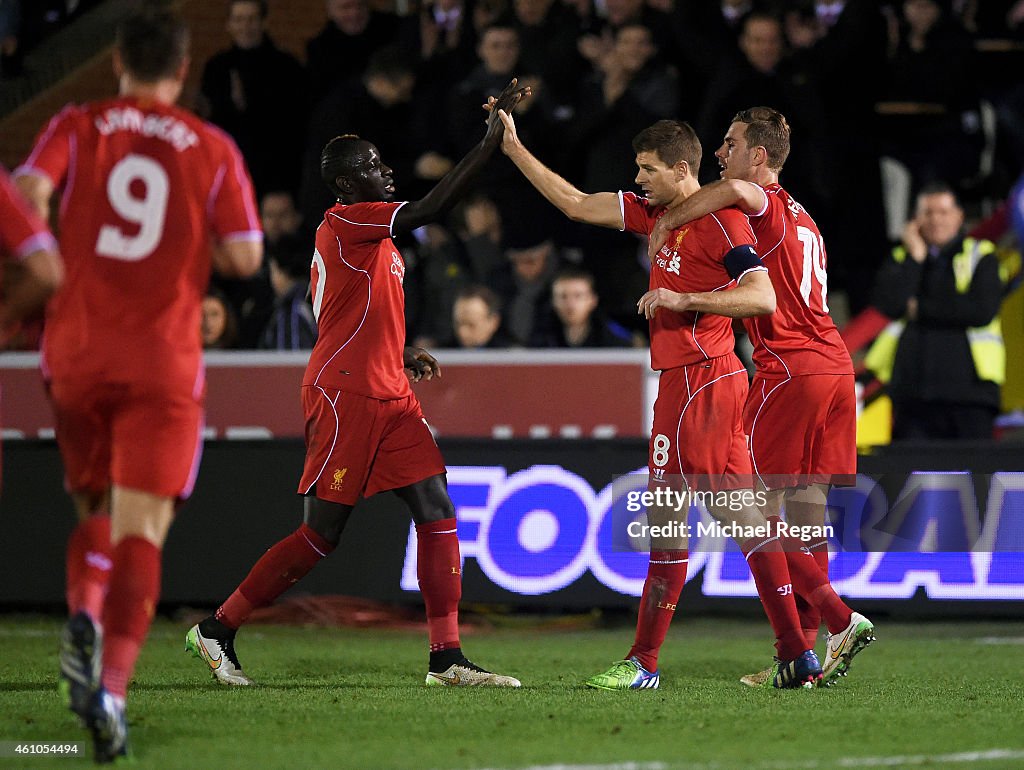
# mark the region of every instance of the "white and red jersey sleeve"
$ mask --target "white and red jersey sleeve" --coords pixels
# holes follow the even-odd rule
[[[257,209],[253,185],[240,151],[232,138],[218,129],[211,128],[211,133],[219,137],[221,159],[211,188],[207,209],[207,214],[213,234],[222,242],[239,241],[261,241],[263,236]]]
[[[367,202],[348,205],[338,204],[327,211],[317,233],[311,273],[311,288],[318,335],[303,381],[304,385],[335,389],[380,399],[393,399],[408,396],[411,392],[403,367],[403,352],[405,341],[404,262],[391,237],[394,218],[404,203]]]
[[[76,158],[78,141],[77,131],[87,118],[82,108],[75,105],[69,105],[52,118],[39,134],[27,159],[14,172],[15,177],[27,174],[33,174],[45,177],[56,187],[60,187],[64,182]]]
[[[746,319],[745,324],[754,346],[755,367],[762,376],[781,378],[809,374],[853,374],[853,367],[849,353],[828,311],[827,296],[827,256],[822,235],[809,213],[778,184],[766,186],[766,205],[762,212],[749,218],[757,241],[759,254],[771,274],[778,304],[774,314]]]

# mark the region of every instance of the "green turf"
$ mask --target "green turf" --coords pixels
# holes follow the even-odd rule
[[[584,689],[579,683],[624,653],[631,639],[631,629],[560,632],[511,630],[477,633],[464,640],[468,654],[479,664],[522,678],[524,689],[495,691],[425,688],[424,638],[414,633],[253,626],[240,633],[238,650],[246,671],[261,683],[256,689],[217,686],[198,662],[183,651],[184,626],[157,621],[140,662],[131,694],[129,715],[137,768],[510,768],[559,763],[665,762],[667,767],[786,767],[816,761],[820,767],[830,767],[830,758],[930,755],[997,749],[1024,750],[1024,687],[1020,669],[1024,623],[900,625],[880,622],[877,642],[857,659],[850,676],[833,689],[809,691],[753,691],[737,683],[738,676],[760,667],[771,651],[764,624],[758,622],[687,619],[675,625],[661,657],[661,690],[612,693]],[[52,618],[0,617],[0,740],[83,741],[84,735],[59,701],[54,680],[58,622]],[[69,767],[69,761],[34,758],[0,762],[27,768]],[[1019,766],[1024,759],[975,762],[983,768]],[[1006,644],[981,643],[984,637],[1004,637]]]

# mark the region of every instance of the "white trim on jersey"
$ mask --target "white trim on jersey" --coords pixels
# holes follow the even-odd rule
[[[768,192],[759,184],[751,182],[746,182],[761,191],[764,198],[764,203],[759,212],[754,214],[748,214],[747,217],[757,218],[761,217],[767,212],[769,205]],[[740,180],[744,182],[748,180]]]
[[[76,177],[77,153],[77,136],[73,133],[69,133],[69,158],[65,184],[61,199],[60,208],[60,218],[64,217],[73,189]]]
[[[737,285],[738,285],[747,274],[754,272],[758,272],[762,271],[768,273],[768,269],[764,265],[759,265],[747,269],[734,279]]]
[[[57,180],[52,179],[49,174],[36,167],[35,162],[42,149],[49,141],[58,126],[66,115],[77,109],[76,105],[68,105],[50,120],[43,134],[36,142],[30,154],[23,163],[14,171],[13,178],[26,174],[34,174],[42,176],[50,180],[56,187]]]
[[[409,203],[406,201],[401,203],[394,209],[389,225],[389,233],[393,238],[394,232],[394,225],[395,219],[400,209]]]
[[[220,239],[221,243],[236,242],[261,242],[264,237],[264,233],[260,230],[251,230],[247,231],[240,231],[227,234]]]
[[[367,288],[368,292],[366,305],[363,316],[357,328],[343,345],[339,347],[323,365],[314,380],[314,386],[318,383],[319,378],[324,370],[330,363],[356,336],[362,328],[368,314],[372,298],[372,279],[368,271],[356,268],[345,260],[343,255],[340,239],[336,234],[335,237],[338,244],[338,255],[340,260],[353,271],[361,273],[365,276],[368,282]],[[327,281],[326,270],[322,280]]]
[[[731,238],[719,219],[713,211],[710,215],[719,225],[728,242],[729,242],[730,248],[735,248],[736,244],[734,244]]]
[[[26,239],[14,249],[14,255],[17,259],[22,260],[26,258],[34,252],[42,250],[57,250],[57,243],[54,237],[48,230],[44,232],[36,233]]]
[[[216,174],[208,195],[206,209],[208,220],[213,221],[215,202],[226,174],[226,166],[222,163]]]
[[[764,389],[766,384],[762,382],[762,403],[760,404],[752,422],[748,442],[749,452],[754,473],[765,488],[769,488],[765,482],[758,469],[757,461],[755,455],[755,438],[756,424],[762,411],[767,404],[769,399],[775,391],[783,385],[791,381],[792,378],[787,367],[787,379],[781,381],[765,394]],[[785,364],[780,357],[779,359],[785,367]]]
[[[335,431],[330,450],[326,454],[324,462],[320,470],[310,485],[303,494],[308,495],[310,491],[314,488],[321,475],[329,462],[333,450],[337,443],[338,435],[340,428],[340,422],[337,414],[336,403],[342,391],[338,391],[333,402],[329,397],[324,389],[318,386],[315,386],[322,394],[325,399],[331,404],[333,413],[335,418]]]
[[[623,224],[621,228],[620,227],[620,232],[626,232],[626,225],[625,208],[623,195],[625,194],[620,190],[617,192],[620,212]]]
[[[727,377],[742,374],[746,375],[746,368],[741,369],[721,375],[713,380],[701,386],[691,395],[688,394],[688,398],[681,412],[677,423],[676,438],[677,463],[681,474],[685,478],[682,467],[680,438],[681,426],[686,411],[691,403],[699,394],[704,389]],[[687,390],[689,391],[688,376],[687,378]],[[684,366],[684,377],[686,374],[686,370]]]
[[[390,231],[394,217],[392,217],[392,222],[387,224],[362,222],[358,222],[347,219],[336,214],[334,212],[328,211],[329,216],[333,216],[341,221],[354,226],[361,226],[382,227],[386,228]],[[397,214],[397,207],[395,211]]]
[[[779,241],[769,250],[759,255],[762,259],[762,260],[766,258],[780,246],[784,241],[788,231],[788,225],[784,214],[781,218],[782,220],[783,230]],[[767,195],[770,194],[777,195],[780,188],[770,191],[765,191],[767,201]]]

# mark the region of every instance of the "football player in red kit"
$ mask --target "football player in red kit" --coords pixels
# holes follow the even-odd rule
[[[56,437],[79,522],[67,545],[67,589],[70,617],[61,642],[61,675],[72,708],[92,731],[97,761],[111,761],[127,752],[125,693],[159,598],[162,547],[177,505],[192,492],[201,452],[205,381],[199,328],[201,302],[212,267],[228,276],[244,277],[257,271],[262,254],[262,236],[250,180],[237,147],[223,132],[176,105],[187,72],[189,37],[185,24],[168,12],[144,11],[129,16],[118,27],[114,57],[121,95],[113,99],[66,108],[48,123],[15,178],[20,190],[46,219],[53,191],[60,190],[59,238],[66,269],[66,282],[48,307],[41,363],[56,416]]]
[[[440,375],[435,359],[423,350],[405,347],[404,283],[405,263],[391,237],[437,220],[459,198],[502,141],[503,126],[496,113],[489,117],[485,137],[421,201],[395,203],[393,174],[371,142],[352,135],[337,137],[326,144],[321,157],[321,176],[339,202],[326,212],[317,232],[311,271],[311,291],[319,335],[304,376],[301,395],[306,421],[306,460],[298,492],[304,496],[304,522],[296,531],[266,552],[231,596],[213,614],[188,631],[187,648],[206,662],[219,682],[235,685],[252,684],[240,666],[234,647],[235,633],[255,609],[269,604],[335,549],[357,500],[390,489],[410,508],[417,532],[417,571],[426,610],[430,652],[426,684],[446,686],[520,686],[518,679],[489,672],[468,661],[461,651],[457,609],[461,593],[461,563],[454,508],[447,492],[445,466],[408,381]],[[497,100],[509,112],[530,89],[518,89],[514,79]]]
[[[824,524],[828,484],[851,479],[856,473],[856,403],[853,367],[848,351],[828,313],[826,258],[823,237],[809,214],[777,181],[790,149],[790,128],[783,114],[769,107],[755,107],[736,114],[716,155],[722,168],[722,180],[706,186],[669,212],[656,225],[651,240],[651,253],[657,253],[675,229],[720,210],[733,211],[735,206],[748,215],[762,261],[768,267],[777,298],[774,314],[745,318],[744,323],[754,347],[755,371],[743,414],[753,472],[767,494],[769,519],[776,522],[783,506],[790,525],[820,527]],[[874,640],[872,622],[856,611],[844,627],[830,625],[823,667],[826,684],[846,673],[854,656]],[[814,606],[798,597],[801,625],[809,646],[814,645],[823,616]],[[828,576],[828,541],[822,536],[806,544],[824,574]],[[763,682],[766,672],[745,676],[741,681],[755,687]]]
[[[649,455],[651,486],[684,484],[688,489],[749,491],[750,463],[742,427],[742,407],[746,393],[746,372],[734,354],[730,317],[746,317],[773,312],[776,303],[771,281],[753,246],[754,236],[741,212],[734,210],[709,214],[689,227],[673,231],[667,244],[652,261],[650,289],[637,304],[650,322],[652,366],[661,371]],[[634,137],[638,183],[646,194],[642,199],[629,192],[584,194],[539,162],[518,140],[511,116],[501,114],[506,126],[503,150],[541,193],[571,219],[649,235],[658,219],[700,189],[694,173],[700,163],[701,145],[689,124],[668,120],[657,122]],[[770,532],[763,514],[749,503],[738,510],[709,505],[716,518],[749,532],[758,530],[766,534],[738,538],[777,638],[778,659],[769,684],[776,687],[795,687],[820,681],[821,666],[801,633],[793,593],[804,593],[836,623],[849,617],[849,611],[827,584],[814,562],[783,548],[784,538]],[[633,648],[607,671],[586,681],[589,686],[609,690],[658,688],[657,658],[685,580],[688,555],[685,536],[653,542]]]

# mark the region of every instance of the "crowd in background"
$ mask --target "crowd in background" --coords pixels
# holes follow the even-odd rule
[[[855,313],[869,303],[873,281],[921,186],[940,181],[950,184],[973,214],[1005,195],[1024,164],[1024,0],[447,0],[434,0],[401,16],[370,8],[366,0],[326,0],[327,22],[307,44],[304,64],[276,46],[263,0],[230,1],[224,49],[202,64],[199,112],[234,136],[247,161],[260,199],[268,254],[259,277],[245,282],[216,280],[206,303],[211,313],[203,331],[209,347],[289,349],[310,348],[316,329],[306,297],[312,232],[333,200],[319,176],[319,151],[336,134],[355,133],[375,143],[394,173],[399,199],[418,199],[483,135],[483,102],[516,75],[534,91],[516,112],[519,135],[539,158],[586,192],[636,189],[631,137],[659,118],[689,120],[705,145],[701,181],[718,176],[714,153],[736,110],[764,103],[785,113],[793,129],[793,149],[781,181],[818,221],[828,248],[830,306]],[[444,224],[424,227],[400,245],[408,263],[406,282],[408,340],[424,345],[462,347],[643,346],[646,328],[634,305],[647,286],[646,245],[632,235],[578,226],[558,216],[503,155],[493,159],[474,189]]]

